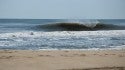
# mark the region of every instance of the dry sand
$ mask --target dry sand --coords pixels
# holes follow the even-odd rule
[[[44,51],[40,50],[42,51],[23,50],[0,50],[0,70],[125,70],[125,50],[112,50],[94,51],[84,51],[72,50],[68,51],[64,50],[58,50]]]

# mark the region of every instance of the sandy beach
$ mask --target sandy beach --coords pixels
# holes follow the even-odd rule
[[[0,50],[0,70],[125,70],[125,50],[110,50],[96,51],[92,50],[88,51],[72,50],[48,50],[44,51],[42,50],[38,51],[26,50]]]

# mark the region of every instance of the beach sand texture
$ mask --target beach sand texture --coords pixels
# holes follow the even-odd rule
[[[26,50],[0,50],[0,70],[125,70],[125,50],[110,50],[96,51],[92,50],[88,51],[72,50],[48,50],[44,51],[42,50],[38,51]]]

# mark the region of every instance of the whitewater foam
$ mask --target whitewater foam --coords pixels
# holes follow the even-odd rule
[[[97,50],[97,48],[101,49],[110,48],[120,48],[122,47],[123,48],[125,44],[125,30],[111,30],[107,31],[63,31],[47,32],[37,32],[33,31],[31,32],[27,31],[21,32],[8,33],[4,33],[0,34],[0,48],[3,49],[91,49],[96,48]],[[33,34],[33,35],[31,34],[32,32]],[[120,45],[121,47],[119,47]]]
[[[25,31],[21,32],[7,33],[2,33],[0,34],[0,38],[4,37],[9,38],[13,37],[11,38],[20,37],[42,37],[43,36],[50,37],[54,36],[52,37],[56,36],[54,37],[63,36],[124,36],[125,34],[125,30],[112,30],[104,31],[106,30],[102,31],[61,31],[47,32],[40,32],[42,31],[37,32],[33,31],[35,32],[31,31],[33,32]],[[31,35],[32,32],[34,35]]]

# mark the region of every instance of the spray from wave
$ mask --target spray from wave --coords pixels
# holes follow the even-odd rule
[[[63,23],[72,23],[70,24],[75,23],[80,24],[85,26],[88,27],[93,28],[94,27],[99,23],[101,23],[97,20],[89,20],[91,19],[86,20],[78,19],[69,19],[71,20],[67,20],[67,21]]]
[[[41,29],[49,31],[87,31],[102,30],[124,30],[125,28],[125,26],[121,26],[110,24],[106,24],[101,22],[97,20],[76,20],[72,19],[74,20],[69,20],[61,22],[58,22],[46,24],[37,26],[38,29],[40,30]]]

